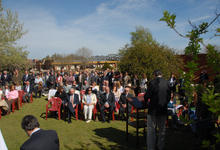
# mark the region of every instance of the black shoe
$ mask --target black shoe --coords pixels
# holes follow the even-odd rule
[[[108,123],[110,123],[110,120],[107,120]]]
[[[72,123],[72,121],[70,120],[68,120],[68,124]]]

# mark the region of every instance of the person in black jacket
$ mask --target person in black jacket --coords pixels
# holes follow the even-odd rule
[[[20,150],[59,150],[59,139],[57,134],[56,131],[52,130],[44,130],[39,128],[40,126],[39,122],[38,122],[37,118],[31,115],[26,115],[22,120],[22,124],[21,122],[22,129],[24,129],[27,134],[30,138],[26,141],[24,143],[20,148]]]
[[[159,70],[155,70],[154,73],[155,79],[152,80],[149,84],[149,86],[145,95],[144,98],[147,103],[150,98],[150,101],[148,105],[148,111],[147,120],[148,118],[147,125],[147,149],[150,150],[155,150],[157,146],[157,150],[161,150],[164,148],[165,136],[165,130],[166,128],[165,123],[167,118],[167,114],[168,110],[167,109],[167,105],[170,99],[171,95],[170,87],[168,81],[162,78],[162,74]],[[156,131],[157,127],[159,129],[158,138],[156,138]],[[156,139],[158,139],[158,142],[156,142]],[[158,143],[157,144],[157,145],[154,144]]]
[[[78,94],[75,94],[75,90],[74,88],[70,88],[69,93],[68,92],[67,97],[68,101],[67,106],[69,110],[68,113],[68,123],[71,123],[71,115],[74,115],[76,107],[76,106],[80,104],[79,99],[79,98]]]
[[[126,118],[124,114],[126,111],[127,106],[128,108],[128,113],[132,112],[131,111],[131,107],[132,108],[131,104],[128,104],[128,107],[126,104],[127,98],[129,98],[133,97],[132,94],[129,93],[130,89],[130,87],[128,86],[126,86],[123,93],[121,95],[119,101],[120,107],[119,111],[120,117],[121,120],[125,120]]]
[[[48,89],[55,88],[55,85],[56,79],[53,73],[54,72],[50,72],[50,75],[46,82]]]
[[[11,77],[6,70],[5,70],[1,76],[2,87],[3,86],[5,86],[6,82],[8,85],[11,81]]]
[[[28,102],[29,103],[30,102],[30,98],[32,94],[33,90],[33,88],[34,87],[30,86],[30,82],[28,80],[27,82],[26,80],[25,85],[23,88],[24,92],[23,99],[24,102]]]
[[[58,97],[62,100],[61,111],[61,116],[65,118],[63,119],[66,120],[66,115],[67,107],[66,107],[68,103],[68,100],[66,92],[65,92],[63,87],[61,86],[59,86],[57,92],[55,93],[55,97]],[[64,113],[62,113],[63,112],[64,110]]]
[[[101,103],[100,101],[101,106],[100,111],[103,123],[104,121],[105,123],[105,115],[104,111],[107,110],[109,111],[108,118],[108,120],[106,121],[110,122],[112,114],[114,110],[115,106],[115,97],[113,93],[111,92],[109,87],[105,87],[105,92],[101,97]]]
[[[27,81],[30,81],[30,76],[27,70],[26,69],[24,76],[23,74],[22,80],[23,86],[25,86]]]

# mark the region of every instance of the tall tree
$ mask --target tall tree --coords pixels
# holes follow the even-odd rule
[[[181,66],[181,62],[176,56],[172,49],[168,48],[167,46],[161,45],[155,40],[153,39],[152,35],[149,31],[148,29],[141,27],[137,27],[135,32],[131,32],[131,44],[129,45],[125,45],[125,47],[119,51],[120,59],[120,61],[118,65],[120,70],[123,72],[128,72],[131,74],[136,74],[140,76],[144,73],[147,74],[148,78],[152,78],[152,74],[154,70],[159,69],[162,71],[165,77],[169,77],[170,73],[173,72],[177,74],[178,74],[178,70]]]
[[[85,67],[88,63],[89,62],[92,55],[92,50],[88,49],[90,48],[82,47],[83,48],[79,48],[76,53],[76,55],[77,55],[82,58],[79,60],[82,62],[82,66]]]
[[[27,64],[28,64],[27,59],[28,52],[26,51],[24,51],[24,47],[18,46],[17,41],[22,38],[22,36],[26,33],[23,29],[23,24],[19,23],[18,16],[18,14],[17,13],[13,13],[11,10],[7,9],[5,10],[2,6],[2,1],[0,0],[0,48],[0,70],[3,69],[7,69],[12,70],[15,68],[20,68],[18,69],[26,68]]]

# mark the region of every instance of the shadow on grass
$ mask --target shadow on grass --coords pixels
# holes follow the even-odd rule
[[[58,120],[58,116],[56,112],[49,112],[48,115],[47,119],[54,119]],[[40,118],[41,116],[41,118],[46,120],[46,112],[42,112],[44,113],[41,113]],[[61,120],[63,119],[62,117]]]
[[[109,127],[110,128],[106,128],[96,129],[94,130],[96,137],[91,141],[95,144],[101,149],[105,150],[115,149],[115,150],[120,149],[139,149],[146,149],[145,142],[143,135],[139,137],[139,147],[136,146],[136,136],[132,135],[134,134],[129,134],[128,139],[128,141],[126,141],[126,135],[125,131],[119,130],[115,128]],[[101,138],[104,138],[108,140],[108,141],[114,143],[110,145],[106,145],[101,142],[100,141]]]
[[[46,112],[45,112],[40,115],[40,116],[42,119],[46,119]]]
[[[125,131],[123,131],[110,127],[111,128],[94,129],[96,137],[91,141],[95,144],[101,149],[110,149],[120,150],[123,149],[138,149],[138,150],[142,149],[146,149],[146,144],[144,138],[142,134],[139,138],[139,147],[136,146],[136,138],[135,134],[129,134],[129,137],[127,142],[126,140],[126,136]],[[184,149],[191,150],[199,150],[200,148],[198,144],[198,140],[189,129],[183,128],[176,130],[171,129],[167,129],[166,135],[165,146],[165,150],[186,150]],[[114,144],[107,145],[101,142],[100,138],[105,138],[105,139]]]

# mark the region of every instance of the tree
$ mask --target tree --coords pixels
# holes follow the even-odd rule
[[[77,56],[81,57],[80,61],[82,62],[82,66],[85,67],[88,63],[92,55],[92,51],[89,49],[85,47],[81,47],[83,48],[79,48],[76,53]]]
[[[176,16],[175,14],[171,14],[167,11],[164,11],[163,16],[160,20],[166,22],[168,26],[176,32],[181,37],[189,39],[189,41],[188,45],[185,49],[185,55],[191,56],[192,60],[188,62],[187,63],[185,67],[189,70],[188,71],[185,75],[184,73],[183,76],[185,83],[185,89],[186,95],[188,98],[190,103],[193,99],[193,92],[196,91],[196,87],[191,84],[194,83],[194,78],[195,73],[198,69],[198,63],[196,62],[198,59],[198,54],[200,53],[201,49],[201,45],[204,46],[208,53],[208,60],[210,67],[213,67],[212,64],[213,61],[211,59],[216,56],[212,55],[217,53],[216,50],[214,50],[212,46],[206,46],[203,41],[203,38],[201,38],[202,35],[207,33],[208,32],[208,28],[217,20],[220,15],[220,14],[216,14],[216,16],[210,23],[206,22],[204,22],[198,25],[193,25],[190,20],[189,23],[193,29],[190,31],[185,35],[181,33],[176,29],[176,24],[175,26],[176,20],[175,22]],[[218,33],[219,28],[217,28],[216,30]]]
[[[181,62],[176,56],[172,49],[168,48],[167,46],[161,45],[156,41],[153,39],[152,35],[149,31],[149,30],[142,27],[137,27],[135,32],[131,32],[131,45],[125,45],[125,47],[119,51],[120,59],[120,61],[118,65],[120,70],[123,72],[127,72],[131,74],[136,74],[140,76],[144,73],[147,74],[148,78],[152,78],[152,74],[154,70],[159,69],[162,71],[165,77],[169,77],[170,73],[173,72],[177,74],[178,74],[178,70],[181,66]]]
[[[5,10],[2,8],[2,1],[0,0],[0,48],[0,69],[5,69],[14,70],[15,68],[22,69],[26,68],[28,65],[27,57],[28,53],[27,51],[24,51],[24,47],[19,46],[17,45],[17,41],[22,38],[22,36],[26,33],[23,29],[23,25],[19,23],[18,17],[17,13],[14,13],[10,10],[9,9]]]
[[[209,44],[205,45],[203,38],[201,38],[201,35],[205,34],[208,32],[208,28],[220,17],[220,13],[216,13],[216,15],[212,21],[208,23],[209,22],[204,22],[198,25],[193,25],[190,20],[189,22],[190,26],[191,24],[192,30],[185,35],[181,34],[176,28],[175,23],[176,16],[175,14],[171,14],[167,11],[164,11],[163,16],[160,20],[161,21],[165,21],[170,28],[174,30],[177,34],[184,38],[188,38],[189,40],[188,46],[185,49],[185,54],[191,57],[193,61],[189,61],[186,65],[186,67],[189,70],[184,76],[186,96],[188,97],[189,102],[192,102],[193,98],[193,92],[197,91],[201,96],[202,94],[202,102],[209,106],[208,110],[214,114],[214,116],[220,116],[220,93],[217,93],[220,91],[219,87],[214,84],[219,84],[220,78],[219,74],[216,77],[218,83],[213,84],[212,82],[210,86],[206,87],[201,85],[197,86],[193,86],[192,83],[194,83],[194,75],[197,70],[199,64],[195,62],[198,60],[198,55],[201,49],[201,45],[202,47],[203,45],[207,52],[207,58],[209,67],[212,68],[215,73],[218,74],[220,73],[219,64],[220,66],[220,55],[215,46],[213,46]],[[203,141],[203,147],[205,147],[209,149],[214,149],[216,148],[215,144],[211,143],[211,138],[210,141]],[[219,24],[216,29],[216,33],[214,34],[214,38],[215,37],[219,36],[220,30]],[[220,142],[220,134],[218,133],[216,134],[215,135],[216,139],[216,143]],[[202,86],[202,91],[201,89]]]
[[[107,70],[108,69],[112,70],[113,68],[110,64],[106,63],[105,62],[102,68],[102,70]]]

